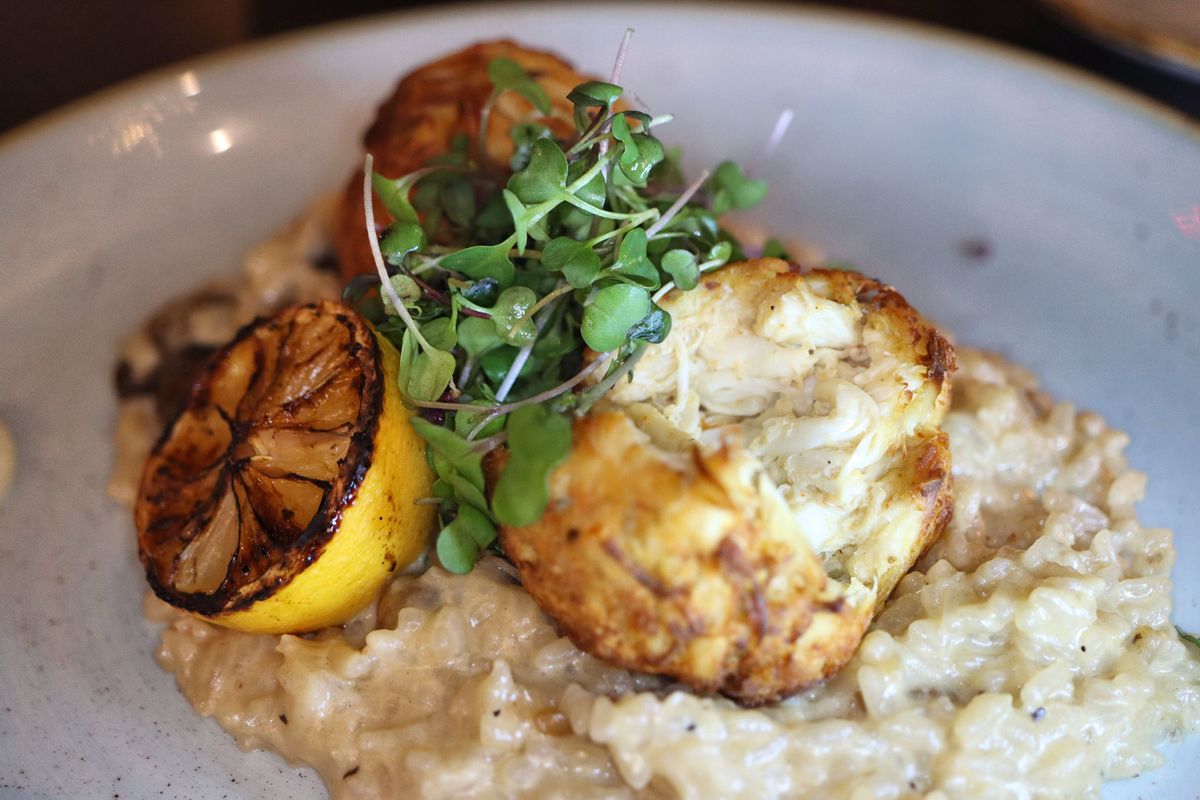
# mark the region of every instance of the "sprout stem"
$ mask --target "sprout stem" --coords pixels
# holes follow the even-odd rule
[[[781,112],[763,149],[749,166],[746,172],[747,176],[756,171],[773,153],[786,134],[796,114],[793,109],[787,108]]]
[[[495,103],[500,93],[498,90],[493,90],[483,105],[480,111],[480,125],[477,146],[479,163],[486,167],[487,161],[487,136],[491,110]]]
[[[502,431],[494,435],[477,441],[476,441],[472,448],[476,453],[485,454],[496,448],[507,440],[508,435],[506,431]]]
[[[531,342],[520,349],[506,373],[504,379],[496,393],[496,400],[501,403],[506,399],[514,384],[531,355],[535,343]]]
[[[475,364],[474,359],[470,358],[467,358],[460,373],[457,383],[457,385],[465,389],[467,386]]]
[[[652,302],[657,303],[676,286],[674,281],[668,281],[652,295]],[[712,271],[720,266],[723,266],[724,262],[714,260],[700,265],[699,274],[702,275]]]
[[[422,335],[417,324],[413,319],[392,285],[384,263],[374,225],[373,191],[372,187],[373,157],[371,153],[366,153],[364,165],[364,182],[363,186],[366,227],[371,252],[381,283],[380,289],[392,304],[398,314],[424,351],[428,352],[434,349]]]
[[[522,347],[509,368],[496,394],[496,401],[502,403],[507,397],[525,364],[528,360],[539,336],[550,318],[550,313],[545,313],[535,322],[536,332],[534,341]],[[564,285],[544,297],[529,310],[513,325],[509,332],[515,331],[516,327],[541,309],[553,303],[564,294],[573,288],[568,285]]]
[[[527,319],[531,318],[543,308],[561,296],[573,290],[574,287],[568,284],[562,284],[540,299],[532,306],[523,313],[512,325],[509,330],[510,335],[514,334],[519,326]],[[539,333],[542,326],[538,325]]]
[[[647,350],[648,344],[640,343],[638,347],[614,372],[584,392],[579,405],[579,411],[584,414],[592,405],[604,396],[617,382],[631,371]]]
[[[594,206],[579,198],[572,194],[564,194],[561,199],[566,202],[586,212],[595,217],[612,220],[623,221],[633,218],[634,214],[614,212]]]
[[[634,28],[627,28],[623,35],[611,73],[610,83],[617,84],[619,80],[634,31]],[[600,143],[598,151],[601,163],[604,163],[602,170],[605,182],[609,181],[608,166],[604,161],[604,157],[608,150],[609,138],[603,138]]]
[[[424,497],[418,498],[413,501],[414,505],[422,506],[425,505],[440,505],[445,502],[443,499],[435,496]]]
[[[700,174],[684,191],[657,221],[646,230],[647,238],[652,238],[668,224],[704,184],[711,172],[705,168]]]
[[[620,78],[626,56],[635,30],[631,27],[625,30],[614,63],[610,76],[610,83],[617,84]]]
[[[564,201],[562,196],[558,194],[536,205],[526,207],[526,213],[528,213],[527,226],[533,226],[557,207]],[[612,156],[601,156],[597,162],[582,175],[562,191],[569,195],[573,195],[587,184],[610,162]],[[505,242],[509,247],[516,242],[516,234],[514,233]],[[517,253],[521,254],[519,248]]]
[[[600,354],[597,359],[586,366],[571,378],[556,386],[543,392],[520,401],[495,406],[487,412],[493,417],[498,416],[528,405],[536,405],[558,396],[572,389],[584,380],[612,357],[612,352]],[[436,401],[411,400],[411,404],[416,407],[455,411],[465,410],[479,413],[481,406],[472,404]]]
[[[614,237],[622,236],[637,227],[639,227],[648,220],[656,217],[659,212],[655,209],[648,209],[637,214],[629,219],[626,224],[605,233],[598,235],[587,241],[588,246],[593,248]]]

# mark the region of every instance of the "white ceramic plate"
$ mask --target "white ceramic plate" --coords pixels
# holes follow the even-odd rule
[[[654,109],[678,114],[669,136],[683,143],[692,165],[755,154],[782,107],[796,108],[797,120],[771,165],[771,195],[760,217],[777,231],[806,236],[831,254],[901,286],[910,299],[969,343],[997,348],[1041,374],[1050,390],[1097,410],[1133,434],[1132,461],[1151,475],[1142,518],[1177,530],[1177,622],[1200,629],[1200,507],[1196,463],[1200,443],[1200,240],[1184,236],[1173,218],[1200,204],[1200,140],[1195,129],[1135,98],[1051,65],[966,39],[874,19],[818,12],[595,5],[558,10],[549,6],[470,8],[388,17],[277,40],[150,76],[15,132],[0,149],[0,415],[15,433],[21,461],[0,519],[0,797],[311,797],[323,794],[318,779],[267,754],[243,754],[214,723],[196,717],[152,658],[157,635],[139,616],[143,588],[129,518],[104,495],[114,409],[110,374],[119,338],[161,302],[207,277],[235,269],[242,252],[300,211],[310,197],[340,184],[355,165],[358,135],[399,72],[473,40],[505,34],[557,48],[588,70],[606,71],[625,25],[638,29],[624,77]],[[1109,798],[1194,797],[1200,738],[1169,750],[1168,768],[1110,788]]]

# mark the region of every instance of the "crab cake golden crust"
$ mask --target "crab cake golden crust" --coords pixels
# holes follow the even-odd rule
[[[519,568],[526,587],[579,647],[604,659],[636,670],[673,675],[700,690],[726,692],[752,703],[776,698],[780,685],[799,685],[824,677],[823,663],[849,658],[870,616],[867,603],[849,604],[826,578],[821,563],[797,536],[787,506],[758,463],[734,438],[712,450],[675,454],[658,450],[624,413],[602,412],[577,422],[571,460],[552,477],[552,506],[537,527],[503,531],[505,551]],[[815,637],[809,632],[827,631],[838,635]]]
[[[477,44],[418,68],[404,77],[380,108],[364,139],[365,149],[374,155],[376,173],[395,178],[423,167],[432,157],[448,152],[456,136],[465,135],[476,158],[481,110],[494,89],[486,71],[492,58],[504,57],[519,63],[545,91],[553,107],[549,117],[542,117],[528,102],[512,91],[500,96],[490,112],[486,140],[487,159],[492,163],[506,164],[514,149],[509,130],[518,122],[537,121],[565,137],[573,131],[571,119],[572,107],[565,99],[570,90],[586,79],[566,62],[548,52],[521,47],[508,39]],[[363,234],[365,223],[361,170],[350,179],[341,199],[334,239],[341,271],[346,277],[375,271],[367,239]],[[381,228],[390,222],[382,203],[375,203],[376,224]]]
[[[579,646],[600,657],[633,669],[668,675],[702,691],[719,691],[749,705],[777,700],[833,673],[850,658],[877,608],[947,522],[952,504],[948,438],[936,429],[948,405],[954,350],[894,289],[855,273],[825,270],[804,271],[776,259],[734,264],[709,275],[694,292],[669,294],[662,303],[675,320],[668,341],[647,351],[630,381],[613,390],[602,408],[576,423],[573,452],[551,478],[551,504],[538,524],[501,531],[502,542],[531,594]]]

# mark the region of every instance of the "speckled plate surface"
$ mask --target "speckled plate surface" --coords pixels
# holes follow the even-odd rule
[[[0,144],[0,416],[13,430],[19,458],[15,484],[0,510],[0,790],[2,798],[321,797],[320,781],[266,753],[242,754],[214,722],[196,717],[152,658],[157,633],[139,615],[143,588],[128,515],[104,496],[113,421],[112,360],[120,337],[160,303],[206,277],[235,269],[242,252],[295,215],[313,195],[337,186],[354,166],[357,137],[400,71],[473,40],[505,33],[553,46],[588,70],[606,70],[625,25],[638,28],[625,79],[654,109],[678,114],[668,138],[682,142],[692,165],[755,154],[782,107],[797,109],[797,120],[771,165],[772,193],[758,219],[900,286],[913,302],[969,343],[998,349],[1040,374],[1051,391],[1099,411],[1132,434],[1131,460],[1151,476],[1142,519],[1177,530],[1177,622],[1200,629],[1200,491],[1196,468],[1200,429],[1200,135],[1152,105],[1056,67],[967,39],[876,19],[827,13],[607,4],[600,6],[465,8],[383,18],[295,36],[155,74],[21,129]],[[1108,798],[1195,798],[1200,739],[1167,748],[1167,768],[1108,788]]]

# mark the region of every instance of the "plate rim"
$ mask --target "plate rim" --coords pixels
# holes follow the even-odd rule
[[[868,29],[917,43],[932,44],[1000,62],[1010,67],[1023,68],[1124,107],[1125,111],[1150,119],[1189,137],[1200,147],[1200,120],[1155,99],[1075,65],[998,40],[929,22],[873,11],[806,4],[783,5],[765,0],[748,0],[733,7],[716,0],[699,0],[684,6],[665,0],[622,0],[607,6],[607,13],[620,13],[622,9],[672,14],[701,13],[708,16],[739,15],[767,19],[803,20]],[[465,17],[497,9],[485,0],[472,0],[447,6],[431,6],[387,11],[304,27],[238,43],[201,55],[177,60],[130,77],[77,98],[0,133],[0,157],[4,157],[38,135],[66,127],[107,106],[119,104],[183,72],[228,67],[290,49],[301,50],[322,39],[353,35],[373,28]],[[581,2],[560,3],[553,0],[520,0],[504,7],[507,11],[525,12],[537,9],[567,9],[576,14],[586,5]]]

